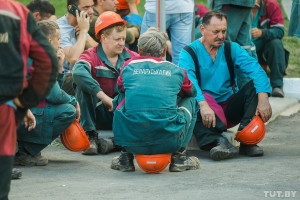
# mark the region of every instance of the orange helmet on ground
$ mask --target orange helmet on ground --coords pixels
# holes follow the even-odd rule
[[[116,9],[129,9],[129,5],[127,4],[126,0],[118,0],[119,3],[118,3],[116,7],[118,8]],[[140,2],[140,0],[136,0],[135,4],[138,5]]]
[[[75,152],[82,151],[90,148],[90,143],[83,129],[79,123],[77,119],[75,119],[73,123],[61,134],[61,140],[64,146],[68,149]]]
[[[127,22],[126,21],[122,19],[120,15],[112,11],[105,11],[107,12],[103,12],[97,19],[95,23],[95,35],[96,39],[100,39],[99,35],[100,31],[109,26],[118,23],[123,23],[124,25],[125,26]]]
[[[266,130],[265,124],[259,116],[255,116],[251,122],[241,131],[240,131],[236,134],[235,139],[236,140],[247,145],[253,145],[257,144],[264,138]]]
[[[159,173],[165,169],[171,161],[171,154],[169,153],[165,154],[149,155],[135,155],[136,159],[137,162],[140,168],[147,173],[154,174]]]

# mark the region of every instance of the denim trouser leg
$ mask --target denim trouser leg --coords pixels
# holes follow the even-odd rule
[[[141,31],[140,34],[141,35],[149,29],[147,28],[153,27],[157,27],[156,18],[155,14],[151,13],[147,11],[146,10],[142,21]]]
[[[167,14],[166,17],[166,29],[169,29],[171,34],[172,48],[172,63],[178,65],[179,61],[179,55],[181,51],[184,47],[185,46],[191,43],[191,37],[193,22],[193,13],[180,13],[176,14]],[[146,11],[143,20],[141,30],[141,34],[145,32],[148,28],[153,27],[157,27],[156,18],[155,14]]]
[[[177,14],[171,14],[167,15],[167,20],[169,20],[170,25],[169,27],[171,35],[172,47],[172,63],[178,65],[179,61],[179,56],[182,49],[187,45],[191,43],[193,20],[193,13],[181,13]]]

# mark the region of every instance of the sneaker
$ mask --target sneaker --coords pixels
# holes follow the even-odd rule
[[[169,171],[172,172],[182,172],[188,170],[195,170],[200,168],[200,162],[198,158],[193,156],[189,157],[187,155],[186,150],[182,151],[184,152],[180,152],[172,153],[171,158],[171,162],[169,167]]]
[[[252,157],[263,156],[264,152],[262,148],[257,145],[250,145],[240,144],[239,150],[239,154],[244,155],[245,155]]]
[[[238,149],[231,144],[226,138],[222,137],[221,137],[217,139],[217,146],[216,146],[210,150],[210,156],[213,160],[218,161],[230,158],[232,158],[236,155],[238,154]]]
[[[108,138],[99,138],[98,141],[98,153],[102,154],[106,154],[113,151],[114,147],[114,143],[112,139]]]
[[[118,170],[124,172],[130,172],[135,171],[135,167],[133,161],[134,157],[132,153],[126,152],[122,152],[121,150],[121,155],[119,156],[117,156],[112,159],[111,168],[111,169]]]
[[[13,168],[12,170],[11,179],[19,179],[22,175],[22,171],[16,168]]]
[[[28,153],[24,151],[21,151],[19,150],[15,157],[15,165],[30,166],[44,166],[48,164],[48,159],[42,156],[40,151],[37,155],[33,156]]]
[[[88,137],[90,144],[90,148],[83,151],[82,154],[85,155],[97,155],[98,153],[98,133],[95,131],[87,131],[86,133]]]
[[[284,97],[284,93],[282,87],[274,87],[272,88],[272,92],[271,96],[274,97],[279,97],[283,98]]]

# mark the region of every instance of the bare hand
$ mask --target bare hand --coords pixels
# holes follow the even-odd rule
[[[75,33],[76,39],[78,37],[80,33],[80,29],[78,25],[76,26],[75,27]]]
[[[80,106],[78,102],[77,103],[75,108],[76,110],[76,118],[79,122],[80,118]]]
[[[113,100],[113,99],[108,96],[104,98],[103,97],[102,103],[103,101],[103,104],[107,107],[109,112],[113,112],[113,102],[112,104]]]
[[[263,122],[266,122],[271,118],[272,114],[272,110],[271,106],[269,102],[268,95],[267,93],[261,92],[262,93],[258,93],[258,103],[256,111],[256,115],[258,115],[262,118]]]
[[[200,108],[200,113],[202,118],[202,122],[204,126],[208,128],[215,127],[216,125],[216,119],[214,111],[212,110],[206,101],[201,101],[199,102]]]
[[[99,91],[96,95],[98,99],[100,99],[105,106],[107,107],[109,112],[112,112],[113,110],[113,99],[105,94],[103,91]]]
[[[57,56],[59,65],[59,70],[58,68],[59,73],[63,73],[63,65],[65,57],[64,51],[62,47],[60,45],[57,52]]]
[[[87,13],[85,11],[81,11],[79,15],[78,12],[78,10],[76,10],[76,16],[78,25],[80,32],[84,32],[86,34],[88,31],[90,27],[90,21],[89,23],[90,18],[85,16],[87,16]]]
[[[258,38],[262,37],[262,30],[257,28],[253,28],[252,31],[252,38]]]
[[[29,127],[28,128],[28,131],[30,131],[36,127],[36,122],[35,117],[29,109],[28,109],[26,114],[24,118],[25,128]]]

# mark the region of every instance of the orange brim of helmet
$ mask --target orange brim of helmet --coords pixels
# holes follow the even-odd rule
[[[171,161],[171,154],[169,153],[165,154],[149,155],[135,155],[137,163],[142,170],[147,173],[154,174],[159,173],[165,169]]]
[[[235,139],[236,140],[244,144],[249,145],[253,145],[257,144],[264,138],[266,130],[265,124],[259,116],[255,116],[249,124],[241,131],[236,134]]]

